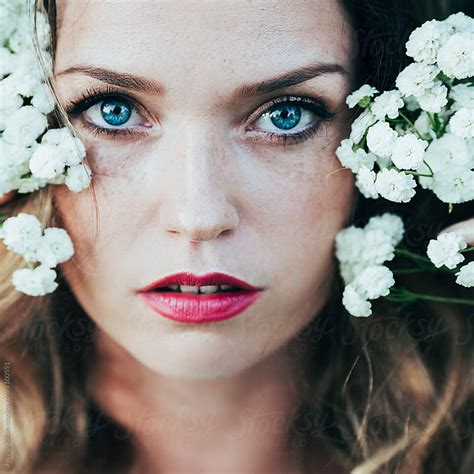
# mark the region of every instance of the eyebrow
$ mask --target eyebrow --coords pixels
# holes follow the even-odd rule
[[[233,93],[234,98],[239,98],[262,95],[300,83],[322,75],[331,74],[340,74],[345,76],[349,76],[348,72],[342,65],[335,63],[323,63],[317,62],[317,63],[301,67],[295,70],[284,73],[276,77],[239,86]],[[76,65],[56,74],[58,76],[80,73],[96,79],[102,82],[127,89],[157,95],[166,95],[166,89],[159,81],[127,73],[110,70],[105,68],[88,65]]]

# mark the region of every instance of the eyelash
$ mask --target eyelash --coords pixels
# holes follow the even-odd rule
[[[270,141],[284,146],[293,145],[303,142],[313,137],[317,132],[323,122],[327,122],[333,119],[336,114],[330,111],[325,102],[319,98],[316,100],[309,97],[295,96],[283,96],[273,100],[262,109],[257,118],[259,118],[274,105],[279,104],[296,103],[304,109],[308,110],[315,114],[320,119],[315,121],[311,125],[297,133],[280,133],[268,131],[257,132],[259,136],[263,135],[268,138],[256,138],[260,141]],[[138,104],[136,100],[124,93],[108,86],[103,89],[89,88],[84,91],[78,99],[74,99],[67,103],[65,108],[69,117],[74,118],[80,117],[82,113],[103,100],[112,99],[119,99],[128,103],[139,112],[143,111],[143,107]],[[93,136],[97,137],[104,136],[112,138],[116,138],[117,136],[128,137],[135,135],[147,135],[149,132],[141,132],[136,130],[136,128],[105,128],[94,125],[82,119],[82,124]]]

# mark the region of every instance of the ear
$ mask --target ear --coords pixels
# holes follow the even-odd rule
[[[11,192],[1,195],[0,196],[0,206],[5,204],[12,200],[16,193],[16,191],[11,191]]]

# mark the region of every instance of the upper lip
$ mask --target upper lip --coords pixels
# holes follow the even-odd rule
[[[217,272],[207,274],[199,276],[188,272],[181,272],[163,278],[154,282],[139,290],[139,292],[145,292],[154,290],[158,288],[167,287],[173,285],[200,286],[206,286],[229,285],[244,290],[250,290],[255,291],[263,289],[254,286],[244,281],[226,274]]]

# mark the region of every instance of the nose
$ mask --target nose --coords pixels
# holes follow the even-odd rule
[[[174,139],[168,155],[170,165],[167,198],[162,204],[162,215],[166,232],[179,235],[194,243],[213,240],[221,235],[229,233],[239,225],[239,214],[233,202],[232,172],[231,165],[225,158],[228,153],[223,142],[217,143],[212,130],[193,127],[186,128],[181,125],[179,141]]]

